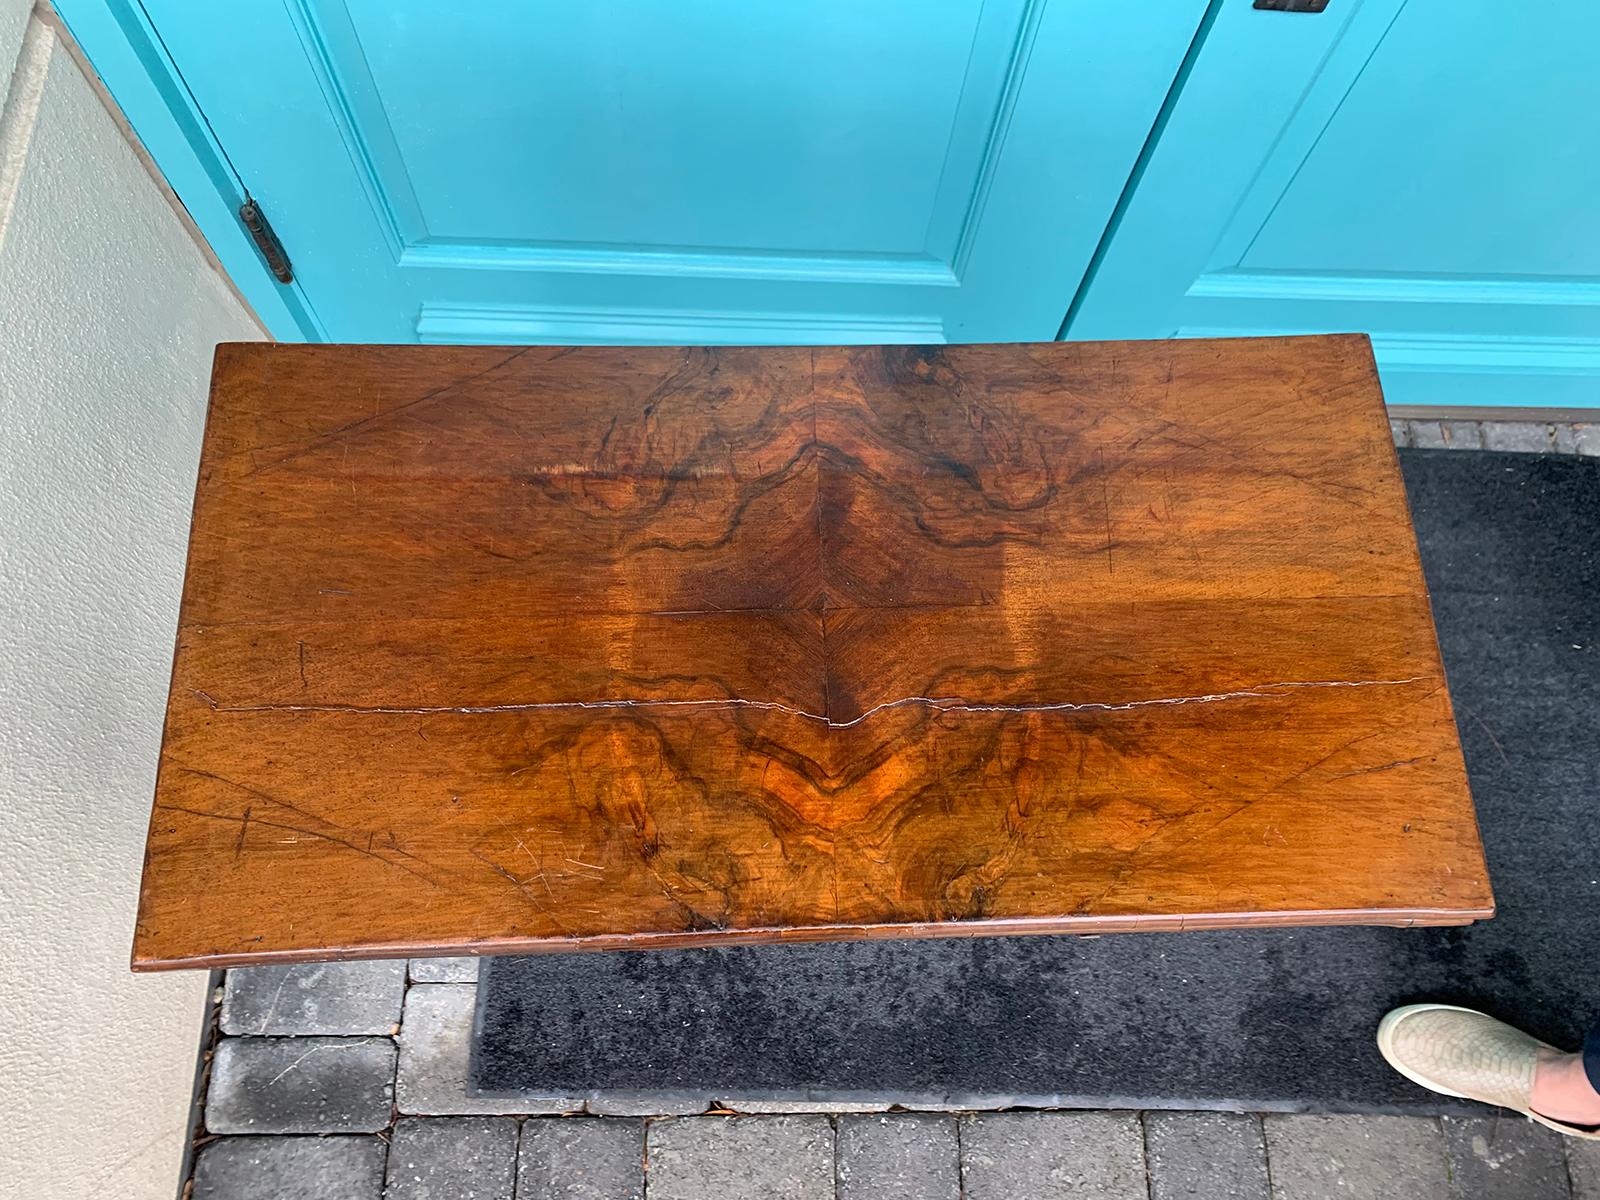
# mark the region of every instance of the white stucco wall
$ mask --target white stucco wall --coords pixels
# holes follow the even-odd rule
[[[176,1192],[207,981],[203,972],[134,977],[127,969],[132,923],[168,675],[208,374],[214,342],[262,336],[251,318],[211,267],[48,21],[31,18],[20,0],[0,4],[0,360],[0,1196],[171,1200]]]

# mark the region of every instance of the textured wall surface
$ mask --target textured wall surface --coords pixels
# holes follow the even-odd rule
[[[0,0],[0,418],[0,1060],[0,1195],[169,1200],[176,1192],[207,981],[202,973],[133,977],[126,966],[169,667],[209,365],[215,341],[260,337],[255,324],[212,269],[50,25],[16,0]]]

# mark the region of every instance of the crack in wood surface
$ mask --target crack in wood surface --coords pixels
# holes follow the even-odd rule
[[[552,701],[487,705],[423,706],[368,706],[321,704],[211,705],[216,711],[236,713],[298,712],[397,715],[481,714],[568,710],[618,710],[676,708],[746,708],[779,712],[822,724],[831,729],[852,728],[878,713],[911,706],[925,706],[941,712],[980,713],[1019,713],[1085,711],[1121,711],[1152,707],[1210,703],[1252,698],[1278,698],[1289,689],[1348,688],[1402,686],[1422,681],[1424,676],[1391,679],[1269,682],[1225,692],[1113,702],[1066,701],[1014,703],[972,701],[961,697],[910,696],[880,703],[847,721],[832,721],[828,716],[778,702],[734,697],[682,699],[621,698],[589,701]]]

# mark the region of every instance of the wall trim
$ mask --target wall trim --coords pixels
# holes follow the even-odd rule
[[[416,324],[418,340],[424,343],[511,344],[773,344],[944,343],[943,323],[936,317],[678,310],[492,306],[422,305]]]

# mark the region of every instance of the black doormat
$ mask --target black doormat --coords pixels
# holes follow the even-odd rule
[[[1435,1113],[1476,1108],[1423,1091],[1386,1068],[1371,1040],[1380,1015],[1394,1005],[1428,998],[1480,1007],[1570,1048],[1600,1011],[1600,517],[1600,459],[1411,450],[1401,454],[1499,908],[1496,919],[1461,929],[1356,928],[903,941],[537,956],[490,961],[482,984],[471,1080],[483,1094],[903,1102],[908,1105],[1208,1108]]]

